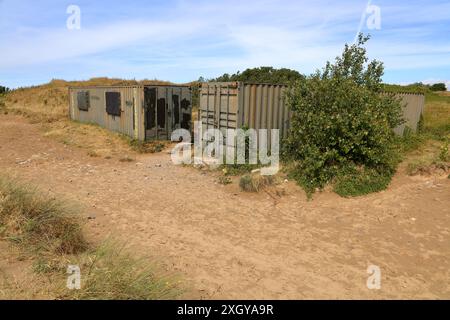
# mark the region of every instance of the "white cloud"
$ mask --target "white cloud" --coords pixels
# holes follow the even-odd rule
[[[40,72],[45,65],[58,66],[64,61],[69,71],[72,64],[97,72],[137,75],[146,73],[151,77],[158,73],[172,75],[172,70],[178,70],[178,74],[192,70],[198,70],[197,74],[216,75],[223,71],[234,72],[239,69],[264,65],[295,68],[303,72],[311,72],[339,54],[345,42],[353,41],[366,1],[351,0],[343,2],[313,1],[281,1],[266,0],[255,2],[251,1],[233,0],[225,2],[180,0],[169,10],[153,16],[151,20],[141,20],[138,14],[134,20],[120,20],[120,15],[112,6],[108,16],[118,16],[117,20],[100,21],[94,26],[82,24],[82,29],[72,31],[62,28],[41,28],[19,25],[0,30],[0,68],[16,75],[19,68],[36,67]],[[440,29],[433,26],[434,21],[450,21],[450,3],[439,2],[411,1],[403,5],[387,3],[377,0],[382,10],[382,30],[373,32],[373,38],[369,43],[370,56],[384,61],[387,70],[416,70],[429,68],[450,67],[450,45],[448,38],[432,41]],[[15,19],[9,18],[8,24]]]
[[[19,33],[9,37],[0,43],[0,52],[2,52],[2,59],[0,59],[0,68],[14,67],[32,64],[39,64],[45,62],[78,57],[85,55],[98,53],[136,43],[145,39],[151,39],[155,44],[159,41],[166,41],[176,37],[181,37],[192,32],[199,28],[198,24],[192,23],[187,26],[182,23],[166,22],[168,23],[156,23],[136,21],[122,21],[124,22],[113,23],[93,28],[83,28],[80,30],[59,29],[55,30],[29,29],[21,30]]]

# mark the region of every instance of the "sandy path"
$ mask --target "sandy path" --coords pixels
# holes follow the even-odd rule
[[[214,176],[192,168],[173,166],[167,153],[138,156],[136,162],[122,163],[115,159],[91,158],[82,150],[66,146],[44,137],[38,127],[13,116],[0,116],[0,169],[24,178],[47,190],[82,202],[88,213],[96,215],[96,219],[87,221],[87,229],[91,238],[100,240],[109,235],[124,240],[140,253],[161,257],[169,269],[180,272],[192,287],[190,298],[286,299],[319,298],[450,298],[450,180],[445,177],[409,177],[398,173],[388,191],[356,199],[344,199],[332,193],[324,192],[316,195],[313,201],[307,201],[303,192],[291,182],[286,184],[286,195],[276,201],[265,193],[247,194],[240,192],[237,185],[224,186],[217,184]],[[382,273],[382,290],[367,290],[367,268],[370,264],[379,265]]]

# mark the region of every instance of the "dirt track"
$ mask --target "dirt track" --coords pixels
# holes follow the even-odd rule
[[[316,194],[313,201],[307,201],[303,192],[291,182],[285,184],[286,194],[276,201],[266,193],[248,194],[240,192],[237,185],[224,186],[217,184],[214,175],[193,168],[172,166],[168,153],[138,156],[136,162],[120,162],[116,159],[91,158],[83,150],[70,147],[43,137],[38,125],[31,125],[21,118],[1,115],[0,120],[0,167],[2,172],[10,172],[51,192],[82,203],[87,213],[97,217],[87,222],[86,228],[91,239],[100,241],[109,235],[125,241],[140,254],[157,257],[165,263],[168,269],[179,272],[193,287],[187,298],[287,299],[348,298],[450,298],[450,180],[446,177],[409,177],[399,172],[387,191],[355,199],[344,199],[330,192]],[[382,273],[381,290],[367,290],[367,267],[372,264],[379,265]]]

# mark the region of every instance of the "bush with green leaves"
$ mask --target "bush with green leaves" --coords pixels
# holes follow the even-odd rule
[[[384,72],[383,64],[376,60],[369,62],[364,45],[369,38],[360,34],[357,42],[352,45],[346,45],[342,55],[332,63],[328,62],[323,70],[315,73],[303,80],[296,82],[287,93],[287,102],[292,112],[291,126],[285,149],[286,156],[296,163],[292,176],[302,185],[310,196],[316,188],[321,188],[339,177],[343,181],[342,173],[351,172],[353,178],[349,181],[370,183],[370,179],[356,179],[354,175],[360,172],[368,177],[381,175],[390,178],[395,171],[398,158],[396,154],[393,129],[403,122],[400,102],[393,94],[383,93],[382,76]],[[377,177],[376,187],[365,189],[375,191],[386,187],[386,183],[380,183]],[[351,195],[357,194],[352,190]]]

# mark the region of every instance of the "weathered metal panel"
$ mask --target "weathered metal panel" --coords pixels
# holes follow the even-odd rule
[[[182,128],[188,130],[192,133],[192,93],[191,88],[187,87],[180,87],[179,89],[181,93],[180,94],[180,121],[179,123],[175,122],[175,129]]]
[[[200,103],[199,118],[202,123],[203,132],[210,128],[220,128],[226,140],[226,129],[246,128],[253,129],[283,129],[287,120],[288,113],[284,111],[288,107],[284,105],[283,93],[286,88],[284,85],[262,84],[254,84],[239,82],[223,82],[221,83],[204,83],[200,91]],[[269,131],[267,136],[269,145],[271,136]]]
[[[144,86],[116,86],[92,87],[73,87],[69,88],[69,113],[71,119],[85,123],[94,123],[113,131],[119,132],[137,140],[154,139],[170,139],[171,131],[184,125],[190,131],[191,99],[191,91],[189,87],[185,86],[145,86],[146,87],[154,88],[156,92],[156,121],[159,121],[157,128],[153,131],[146,130],[146,112]],[[106,111],[106,92],[120,92],[120,116],[109,115]],[[89,92],[89,108],[81,111],[78,107],[78,92]],[[174,121],[175,107],[178,108],[178,113],[179,117],[178,121]],[[188,119],[189,124],[185,125],[182,121]],[[158,112],[158,102],[159,104],[159,115]]]
[[[399,135],[403,135],[405,128],[408,127],[414,132],[418,129],[418,125],[420,118],[424,111],[425,105],[425,97],[423,94],[403,93],[397,93],[396,96],[400,98],[402,103],[403,109],[403,116],[406,122],[395,129],[394,132]]]
[[[126,87],[73,87],[69,88],[70,106],[70,113],[71,119],[86,123],[94,123],[111,130],[133,137],[139,137],[139,131],[135,132],[135,116],[136,108],[139,108],[139,87],[133,87],[130,86]],[[116,92],[120,93],[120,116],[109,115],[106,111],[106,105],[105,98],[106,92]],[[89,92],[89,108],[86,110],[80,110],[77,105],[77,96],[79,92]]]
[[[227,83],[204,83],[200,92],[200,118],[205,127],[236,128],[245,126],[251,128],[257,129],[262,128],[266,129],[276,128],[279,126],[277,122],[280,109],[285,108],[282,96],[285,87],[281,85],[259,84],[251,84],[232,82]]]

